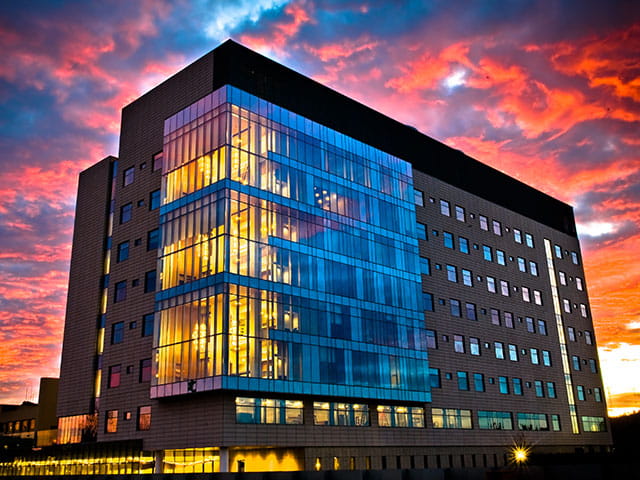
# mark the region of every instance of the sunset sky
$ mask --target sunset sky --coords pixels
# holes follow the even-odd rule
[[[245,0],[225,1],[38,1],[0,2],[0,314],[0,403],[19,403],[37,389],[39,376],[58,376],[78,173],[109,154],[118,155],[120,108],[228,38],[233,39],[574,206],[611,415],[640,408],[640,1],[627,1],[328,1]]]

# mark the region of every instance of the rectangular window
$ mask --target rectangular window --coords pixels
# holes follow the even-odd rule
[[[572,327],[567,327],[567,334],[570,341],[575,342],[576,340],[575,329]]]
[[[501,222],[497,221],[498,220],[494,220],[492,221],[493,233],[497,235],[502,236],[502,229]]]
[[[478,356],[481,354],[480,347],[480,343],[479,339],[474,337],[470,337],[469,339],[470,345],[470,354],[473,355]]]
[[[129,255],[129,242],[127,241],[119,244],[117,248],[117,262],[121,262],[128,259]]]
[[[593,390],[594,396],[594,400],[597,402],[602,402],[602,395],[601,390],[599,387],[595,387]]]
[[[491,323],[495,325],[500,325],[500,311],[494,308],[491,308],[490,311]]]
[[[444,246],[447,248],[454,249],[454,239],[452,234],[448,232],[443,232],[443,238]]]
[[[530,355],[531,363],[535,365],[537,365],[539,364],[539,360],[538,349],[536,348],[531,348],[530,351]]]
[[[426,275],[431,275],[431,272],[430,261],[428,258],[422,257],[420,259],[420,264],[421,274]]]
[[[499,390],[500,394],[509,394],[509,388],[508,377],[504,376],[499,376],[498,379]]]
[[[469,254],[469,243],[467,238],[459,236],[458,239],[459,248],[460,252],[467,254]]]
[[[544,350],[542,350],[542,362],[544,366],[551,366],[551,356],[550,351]]]
[[[427,348],[436,349],[437,349],[437,336],[435,331],[433,330],[425,330],[426,340],[426,344]]]
[[[562,246],[561,248],[558,244],[554,245],[554,251],[556,258],[562,259],[563,258],[562,253]]]
[[[585,330],[584,333],[585,343],[588,345],[592,345],[593,343],[592,335],[590,331]]]
[[[475,373],[473,374],[474,382],[474,390],[477,392],[483,392],[485,391],[485,387],[484,376],[482,373]]]
[[[561,430],[560,421],[559,415],[555,414],[552,414],[551,417],[552,430],[555,431],[559,431]]]
[[[566,278],[566,274],[562,271],[558,271],[559,281],[561,285],[566,286],[567,284]]]
[[[577,397],[579,401],[585,401],[585,395],[584,386],[580,385],[577,385],[576,389],[577,391]]]
[[[521,244],[522,242],[522,234],[520,229],[514,228],[513,231],[514,237],[514,241],[517,243]]]
[[[580,304],[580,309],[581,315],[583,318],[587,318],[588,314],[587,312],[587,308],[585,304]]]
[[[512,430],[513,428],[512,414],[510,412],[490,411],[478,411],[478,425],[480,429],[507,430]]]
[[[535,333],[535,328],[534,319],[531,317],[525,317],[525,320],[527,332],[531,333]]]
[[[487,290],[492,293],[496,293],[496,281],[494,277],[487,276],[486,278],[487,282]]]
[[[465,222],[466,220],[465,209],[462,207],[456,204],[455,209],[456,218],[458,221]]]
[[[555,398],[557,397],[556,393],[555,384],[554,382],[546,382],[547,392],[547,397],[550,398]]]
[[[145,278],[144,291],[145,293],[154,292],[156,289],[156,270],[152,270],[145,273]]]
[[[247,424],[303,424],[303,402],[298,400],[288,400],[257,398],[236,397],[235,401],[236,407],[236,423]]]
[[[493,261],[492,249],[490,246],[484,245],[483,246],[483,256],[484,260],[491,262]]]
[[[588,360],[589,364],[591,373],[598,373],[597,363],[595,359],[590,359]]]
[[[542,299],[541,292],[538,290],[533,290],[533,294],[534,302],[536,305],[541,305],[543,304]]]
[[[516,345],[512,344],[508,344],[509,358],[512,361],[517,362],[518,360],[518,350]]]
[[[534,381],[534,385],[535,393],[536,397],[542,398],[544,397],[544,393],[542,381],[536,380]]]
[[[505,266],[506,265],[506,261],[505,252],[501,250],[497,249],[496,248],[495,254],[496,258],[496,262],[501,265]]]
[[[566,313],[571,313],[571,304],[569,300],[567,299],[563,299],[563,308]]]
[[[416,226],[417,237],[418,239],[427,240],[427,234],[426,225],[421,223],[417,223]]]
[[[314,425],[321,425],[358,426],[369,426],[369,420],[368,405],[364,404],[356,404],[325,402],[314,402],[313,406],[314,410]]]
[[[154,315],[152,312],[151,314],[147,314],[143,316],[142,332],[142,336],[144,337],[153,335],[154,325]]]
[[[451,282],[457,282],[457,269],[455,266],[451,265],[446,265],[447,275],[447,279]]]
[[[476,307],[476,305],[472,303],[467,302],[465,305],[466,315],[467,319],[472,320],[477,320]]]
[[[377,405],[378,419],[378,425],[381,427],[393,427],[424,428],[424,409],[420,407],[395,406]]]
[[[107,410],[106,414],[105,433],[117,433],[118,415],[118,410]]]
[[[450,205],[448,201],[440,199],[440,208],[441,214],[442,214],[446,216],[450,216],[451,215],[450,210]]]
[[[163,152],[159,152],[153,156],[152,165],[152,169],[154,172],[162,169],[163,161]]]
[[[548,431],[549,429],[547,418],[545,414],[530,413],[517,413],[517,422],[519,430],[540,431]]]
[[[431,388],[441,388],[440,370],[438,369],[433,368],[429,368],[429,379]]]
[[[133,183],[134,181],[135,167],[131,167],[123,171],[123,186],[127,186]]]
[[[531,300],[530,295],[530,291],[528,287],[523,286],[522,289],[521,287],[523,301],[528,302],[532,301]]]
[[[604,417],[581,416],[584,433],[585,432],[606,432],[606,425]]]
[[[152,191],[150,194],[149,209],[152,210],[158,209],[160,207],[161,193],[160,189],[159,189]]]
[[[461,317],[461,312],[460,301],[455,299],[450,299],[449,304],[450,302],[450,312],[452,316]]]
[[[506,312],[503,313],[504,317],[504,323],[505,327],[514,329],[513,313],[504,311]]]
[[[426,311],[434,311],[433,296],[431,293],[427,293],[423,292],[423,309]]]
[[[147,237],[147,251],[153,250],[159,248],[160,239],[159,236],[159,229],[156,228],[148,232]]]
[[[120,386],[121,378],[121,365],[114,365],[109,367],[109,382],[108,384],[109,388],[116,388]]]
[[[524,272],[526,272],[526,261],[525,259],[521,257],[517,257],[517,262],[519,271]]]
[[[140,383],[147,382],[151,381],[152,373],[152,366],[151,359],[147,358],[140,361],[139,380]]]
[[[579,277],[575,277],[576,286],[577,290],[582,291],[583,291],[583,283],[581,278]]]
[[[466,409],[442,408],[432,408],[432,420],[433,428],[438,429],[472,429],[471,411]]]
[[[574,265],[579,265],[579,260],[577,252],[573,251],[571,253],[572,263],[576,264]]]
[[[114,303],[123,301],[126,299],[127,289],[127,282],[125,281],[120,281],[122,282],[117,282],[115,286],[114,299]]]
[[[461,390],[466,391],[464,390],[469,390],[468,373],[463,371],[458,371],[457,373],[458,389]]]
[[[538,327],[538,331],[540,335],[547,336],[548,334],[547,330],[546,321],[539,319],[538,319],[537,323]]]
[[[519,378],[512,378],[512,382],[513,392],[514,395],[521,395],[523,394],[522,385],[522,380]]]
[[[500,282],[501,294],[504,296],[510,296],[509,282],[508,284],[508,282],[504,280],[500,280]]]
[[[142,406],[138,408],[137,430],[142,431],[150,430],[151,426],[151,406]]]
[[[481,229],[487,231],[488,231],[488,221],[487,217],[483,215],[479,215],[479,224]]]
[[[465,353],[464,342],[464,336],[460,335],[454,335],[454,351],[458,353]]]
[[[472,273],[470,270],[462,269],[462,274],[463,284],[467,286],[473,286],[473,280]]]
[[[495,357],[498,359],[504,359],[504,346],[502,342],[494,342]]]
[[[525,242],[526,246],[530,248],[534,248],[534,239],[532,235],[528,233],[525,233]]]
[[[121,205],[120,214],[120,224],[123,224],[131,220],[132,216],[132,203],[128,203],[122,206]]]
[[[572,358],[572,365],[574,370],[576,371],[580,371],[581,369],[579,356],[574,355],[570,358]]]
[[[118,344],[123,342],[124,338],[124,322],[117,322],[112,325],[111,340],[111,344]]]
[[[424,207],[424,194],[421,190],[414,189],[414,202],[416,206]]]
[[[533,261],[529,261],[529,267],[530,273],[534,276],[538,276],[538,265],[537,263]]]

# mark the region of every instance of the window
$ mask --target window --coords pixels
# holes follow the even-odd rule
[[[571,304],[569,300],[567,299],[563,299],[563,308],[566,313],[571,313]]]
[[[505,252],[501,250],[497,249],[496,250],[495,255],[496,253],[496,259],[497,263],[504,266],[506,265]]]
[[[467,286],[473,286],[473,280],[472,273],[470,270],[462,269],[462,274],[463,284]]]
[[[139,379],[139,383],[151,381],[152,373],[152,368],[151,359],[147,358],[140,361]]]
[[[491,308],[490,311],[491,323],[495,325],[500,325],[500,317],[499,310],[495,309],[496,308]]]
[[[542,305],[542,299],[541,292],[538,290],[533,290],[533,294],[534,302],[536,305]]]
[[[460,335],[454,335],[454,351],[458,353],[465,353],[464,342],[464,336]]]
[[[441,388],[440,370],[439,369],[429,368],[429,379],[431,388]]]
[[[583,431],[588,432],[606,432],[606,425],[604,417],[581,416],[581,420],[582,418]]]
[[[440,210],[441,214],[448,216],[450,216],[450,205],[448,201],[440,199]]]
[[[108,384],[109,388],[116,388],[120,386],[121,376],[121,365],[114,365],[109,367],[109,382]]]
[[[368,405],[364,404],[356,404],[325,402],[314,402],[313,406],[314,410],[314,425],[321,425],[361,426],[369,426],[369,420]],[[300,409],[303,409],[301,404]]]
[[[432,408],[432,420],[433,428],[440,429],[472,429],[471,412],[470,410],[449,408]]]
[[[521,287],[523,301],[528,302],[532,301],[531,300],[530,295],[530,291],[528,287],[523,286],[522,289]]]
[[[418,239],[427,240],[426,225],[425,225],[421,223],[417,223],[416,227],[417,235]]]
[[[479,215],[479,220],[480,228],[483,230],[488,231],[488,221],[487,217],[483,215]]]
[[[480,344],[479,339],[474,337],[470,337],[469,339],[470,345],[470,354],[472,355],[479,356],[481,353],[480,348]]]
[[[461,317],[461,314],[460,301],[455,299],[450,299],[449,304],[450,302],[450,312],[452,316]]]
[[[510,412],[490,411],[478,411],[478,425],[480,429],[508,430],[512,430],[513,428],[512,414]]]
[[[517,262],[519,271],[524,272],[526,272],[526,261],[525,259],[521,257],[517,257]]]
[[[433,296],[431,293],[424,293],[423,291],[423,307],[425,311],[434,311]]]
[[[500,394],[509,394],[509,388],[508,377],[504,376],[499,376],[498,379],[499,390]]]
[[[492,293],[496,293],[496,287],[495,278],[493,277],[488,276],[486,277],[487,283],[487,287],[488,291]]]
[[[529,262],[529,267],[530,273],[534,276],[538,276],[538,265],[536,262],[532,261]]]
[[[590,371],[593,373],[598,373],[597,363],[595,359],[589,359],[589,361]]]
[[[546,321],[539,319],[538,319],[537,323],[538,327],[538,331],[540,335],[547,336],[548,334],[547,330]]]
[[[550,351],[544,350],[542,350],[542,361],[544,366],[551,366],[551,358]]]
[[[106,417],[105,432],[108,433],[117,433],[118,414],[118,410],[108,410],[106,413]]]
[[[556,258],[562,259],[562,246],[561,248],[558,244],[554,245],[554,251]]]
[[[125,260],[128,259],[129,255],[129,242],[127,241],[119,244],[117,248],[117,262],[120,262]]]
[[[593,343],[592,335],[590,331],[585,330],[584,333],[585,343],[589,345],[592,345]]]
[[[540,398],[544,398],[544,393],[542,381],[538,380],[535,380],[534,383],[535,395]]]
[[[468,373],[462,371],[458,371],[457,374],[458,389],[461,390],[466,391],[464,390],[469,390]]]
[[[577,252],[573,251],[571,253],[572,263],[579,265],[579,261]]]
[[[121,282],[117,282],[115,286],[114,299],[114,303],[122,301],[126,299],[127,290],[126,292],[127,281],[122,281]]]
[[[447,279],[451,282],[457,282],[457,269],[455,266],[451,265],[446,265],[447,275]]]
[[[154,172],[162,169],[163,159],[163,152],[159,152],[153,156],[152,167],[152,169]]]
[[[154,325],[154,315],[152,312],[151,314],[147,314],[143,316],[142,332],[142,336],[144,337],[153,335]]]
[[[559,280],[560,284],[566,286],[567,284],[566,278],[566,274],[562,271],[558,271]]]
[[[506,311],[503,313],[504,317],[504,323],[505,327],[514,329],[513,314],[510,312],[506,312]]]
[[[138,412],[137,429],[141,431],[150,430],[151,426],[151,406],[142,406],[138,408]]]
[[[574,370],[576,371],[580,371],[581,369],[579,356],[574,355],[570,358],[572,358],[572,365]]]
[[[538,366],[539,362],[538,349],[536,348],[531,348],[530,351],[530,355],[531,363]]]
[[[577,397],[579,401],[585,401],[585,395],[584,386],[580,385],[577,385],[576,389],[577,391]]]
[[[585,318],[587,318],[588,314],[587,312],[587,308],[585,304],[580,304],[580,308],[581,316]]]
[[[528,233],[525,233],[525,242],[526,246],[530,248],[534,248],[534,240],[532,235]]]
[[[526,328],[529,333],[535,333],[535,330],[534,321],[532,317],[525,317]]]
[[[551,417],[552,430],[555,431],[559,431],[561,430],[560,421],[559,415],[555,414],[552,414]]]
[[[414,189],[414,201],[415,205],[422,207],[424,207],[424,194],[421,190]]]
[[[123,186],[127,186],[133,183],[134,179],[135,169],[135,167],[131,167],[123,171]]]
[[[131,220],[132,216],[132,203],[128,203],[122,206],[121,205],[120,214],[120,223],[123,224]]]
[[[508,282],[504,280],[500,280],[501,294],[504,296],[510,296],[509,284]]]
[[[577,290],[582,291],[583,291],[583,283],[581,278],[579,277],[575,277],[576,286]]]
[[[155,190],[150,193],[149,208],[150,210],[154,210],[160,208],[161,193],[160,189],[156,189],[158,190]]]
[[[124,322],[117,322],[112,325],[111,340],[111,344],[118,344],[123,342],[124,338]]]
[[[145,293],[154,292],[156,288],[156,270],[152,270],[145,273],[145,278],[144,291]]]
[[[555,398],[557,397],[556,393],[555,384],[554,382],[546,382],[547,392],[547,397],[550,398]]]
[[[508,344],[509,359],[512,361],[517,362],[518,360],[518,350],[516,345],[512,344]]]
[[[494,342],[495,357],[498,359],[504,359],[504,346],[502,342]]]
[[[477,392],[484,392],[485,390],[484,375],[481,373],[475,373],[473,374],[474,384],[474,390]]]
[[[433,330],[426,330],[426,344],[427,348],[436,349],[437,347],[437,336],[435,331]]]
[[[476,305],[472,303],[467,302],[465,305],[466,315],[467,319],[472,320],[477,320],[476,307]]]
[[[517,413],[517,422],[519,430],[540,431],[548,431],[549,429],[546,414],[528,413]]]
[[[494,220],[492,221],[493,233],[497,235],[502,236],[502,229],[501,222]]]
[[[514,241],[517,243],[521,244],[522,242],[522,234],[520,229],[514,228],[513,231],[514,237]]]
[[[147,251],[153,250],[159,248],[159,229],[154,229],[150,231],[149,231],[147,235]]]
[[[469,254],[469,243],[467,238],[463,237],[458,237],[458,241],[459,247],[460,252],[467,254]]]
[[[597,402],[602,402],[602,395],[601,390],[599,387],[595,387],[593,390],[594,396],[594,400]]]
[[[298,400],[288,400],[257,398],[236,397],[235,401],[236,407],[236,422],[246,424],[303,424],[303,418],[302,413],[303,407],[303,402]],[[339,405],[345,407],[350,404],[332,404],[334,407]],[[328,408],[326,412],[330,411],[329,404],[326,404]],[[368,411],[367,413],[367,422],[368,420]]]
[[[512,382],[513,392],[514,395],[521,395],[523,394],[522,387],[522,380],[519,378],[512,378]]]
[[[430,261],[428,258],[422,257],[420,259],[420,266],[421,274],[425,275],[429,275],[431,274]]]
[[[567,327],[567,331],[568,337],[570,341],[574,342],[576,341],[575,330],[573,327]]]
[[[483,246],[483,256],[484,260],[491,262],[493,261],[492,250],[490,246],[484,245]]]
[[[447,248],[454,249],[454,239],[452,234],[448,232],[443,232],[443,238],[444,246]]]
[[[403,427],[424,428],[424,412],[423,408],[419,407],[393,406],[377,405],[378,419],[378,425],[381,427]]]
[[[462,207],[456,204],[455,209],[456,218],[458,221],[465,222],[466,220],[465,209]]]

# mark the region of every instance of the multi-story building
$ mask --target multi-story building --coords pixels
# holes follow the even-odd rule
[[[513,442],[534,445],[538,453],[606,449],[611,443],[589,303],[572,208],[449,147],[229,40],[123,109],[119,158],[106,158],[80,175],[58,404],[59,443],[139,441],[139,470],[150,472],[327,469],[373,469],[503,465]]]

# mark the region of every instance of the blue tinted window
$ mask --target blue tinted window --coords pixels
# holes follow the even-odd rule
[[[447,248],[453,249],[454,247],[454,241],[453,236],[451,233],[447,232],[443,232],[443,236],[444,246]]]
[[[123,242],[118,245],[117,256],[117,262],[120,262],[125,260],[128,259],[129,255],[129,242],[127,241]]]
[[[150,231],[149,230],[147,237],[147,251],[153,250],[158,248],[159,246],[159,229],[154,229]]]
[[[160,207],[160,196],[161,192],[159,188],[158,190],[152,191],[150,194],[150,199],[149,206],[150,210],[154,210]]]
[[[469,252],[469,246],[468,239],[463,237],[458,237],[459,248],[460,252],[468,254]]]
[[[127,203],[121,207],[120,214],[120,223],[122,224],[127,222],[131,220],[132,216],[132,203]]]
[[[144,291],[145,293],[154,292],[156,288],[156,270],[146,272],[145,277]]]
[[[153,335],[154,325],[154,314],[152,313],[150,314],[144,315],[143,320],[142,332],[142,336],[149,336]]]
[[[118,344],[123,342],[124,338],[124,322],[117,322],[112,325],[111,345],[112,344]]]
[[[434,309],[433,299],[433,295],[429,293],[423,293],[423,309],[427,311],[433,311]]]
[[[491,247],[484,245],[483,246],[483,258],[487,261],[493,261],[492,251]]]

